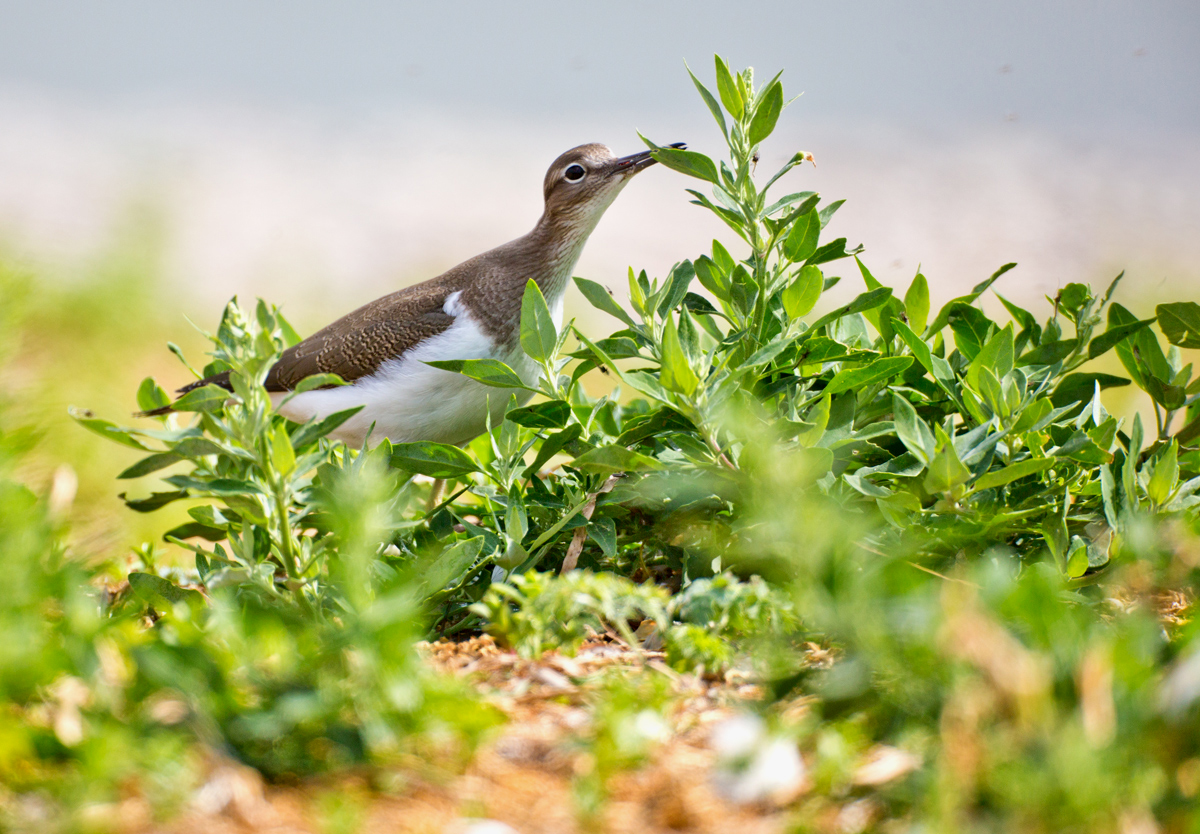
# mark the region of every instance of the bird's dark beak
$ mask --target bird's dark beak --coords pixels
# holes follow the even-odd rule
[[[639,153],[616,159],[612,164],[613,173],[620,173],[629,176],[648,167],[656,162],[651,155],[652,151],[644,151]],[[674,143],[665,147],[676,149],[686,149],[686,143]]]

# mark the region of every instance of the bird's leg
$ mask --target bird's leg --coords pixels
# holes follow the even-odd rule
[[[430,513],[437,507],[441,500],[445,490],[445,479],[439,478],[432,483],[431,491],[426,504],[426,513]]]

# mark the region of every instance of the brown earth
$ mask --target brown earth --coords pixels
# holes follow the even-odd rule
[[[787,830],[798,814],[818,830],[850,832],[865,830],[881,811],[869,797],[848,797],[840,803],[812,793],[806,775],[786,789],[743,805],[724,797],[713,777],[720,764],[710,744],[712,729],[762,694],[736,670],[717,680],[675,673],[656,652],[632,650],[603,636],[590,642],[573,658],[551,653],[533,662],[501,649],[487,636],[460,642],[441,641],[421,646],[428,663],[446,673],[466,677],[486,700],[501,710],[509,720],[464,763],[444,765],[425,757],[385,774],[354,774],[287,785],[269,785],[251,768],[223,759],[212,759],[205,781],[188,806],[167,822],[155,820],[146,801],[136,797],[112,805],[92,806],[83,825],[135,834],[246,834],[252,832],[332,834],[400,832],[427,834],[584,834],[588,832],[655,834],[673,832],[771,834]],[[592,723],[595,689],[613,672],[662,677],[673,692],[665,735],[638,768],[614,773],[603,785],[608,798],[590,802],[580,793],[596,763],[579,740]],[[854,782],[865,788],[901,777],[919,764],[908,754],[889,748],[875,748],[861,761]],[[802,716],[806,705],[801,700],[785,706],[784,723]]]

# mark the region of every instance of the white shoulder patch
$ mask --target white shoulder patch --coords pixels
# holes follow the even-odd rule
[[[464,307],[461,301],[461,291],[455,291],[447,296],[443,305],[443,310],[448,316],[457,317],[464,311]]]

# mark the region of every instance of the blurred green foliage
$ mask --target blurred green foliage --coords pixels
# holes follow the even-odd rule
[[[195,568],[168,564],[147,544],[124,589],[106,591],[68,552],[52,504],[11,478],[33,435],[5,423],[0,438],[0,543],[16,580],[0,587],[0,624],[13,638],[0,653],[0,694],[15,720],[0,725],[0,774],[13,791],[51,790],[68,810],[138,774],[174,802],[196,775],[189,752],[198,744],[230,753],[273,776],[392,761],[434,738],[453,737],[468,750],[497,719],[496,712],[423,669],[413,645],[422,636],[489,631],[530,658],[552,647],[571,654],[594,631],[633,644],[652,633],[676,670],[713,674],[738,665],[752,670],[766,694],[756,707],[779,725],[799,697],[809,705],[788,728],[810,762],[815,794],[794,809],[801,831],[820,802],[872,795],[882,815],[921,830],[1120,830],[1155,817],[1171,831],[1200,829],[1200,646],[1192,619],[1200,557],[1200,384],[1186,353],[1200,346],[1200,306],[1186,301],[1134,312],[1086,286],[1068,283],[1039,316],[1001,297],[1011,321],[992,320],[980,304],[1012,264],[935,310],[921,274],[900,294],[879,282],[845,238],[824,239],[839,205],[808,192],[767,193],[811,156],[801,152],[760,185],[755,164],[787,101],[778,76],[762,85],[716,58],[716,92],[693,80],[729,148],[726,161],[648,142],[659,162],[701,183],[690,195],[737,236],[655,278],[629,270],[630,313],[595,282],[575,279],[583,295],[621,328],[595,341],[569,325],[557,334],[536,284],[526,287],[520,342],[543,370],[534,404],[516,408],[465,449],[424,442],[352,450],[325,437],[348,413],[300,426],[275,415],[262,382],[277,354],[298,337],[275,308],[226,306],[204,374],[229,370],[233,390],[199,388],[157,423],[126,426],[77,411],[82,426],[143,455],[120,478],[165,474],[171,490],[125,501],[138,512],[187,505],[188,521],[164,525],[163,538],[193,555]],[[580,812],[594,817],[612,776],[647,761],[672,696],[657,679],[614,682],[599,695],[587,739],[592,764],[575,783]],[[906,749],[923,763],[910,777],[879,787],[854,781],[854,764],[878,742]],[[524,383],[495,359],[440,363],[506,395]],[[1144,390],[1153,404],[1154,425],[1109,414],[1102,392],[1124,386]],[[813,314],[838,277],[824,274],[833,261],[852,265],[864,289],[847,303]],[[580,378],[602,368],[620,387],[591,398]],[[136,394],[147,411],[169,401],[152,378]],[[449,498],[428,502],[428,478],[446,479]],[[1116,355],[1125,374],[1096,370],[1104,356]]]

